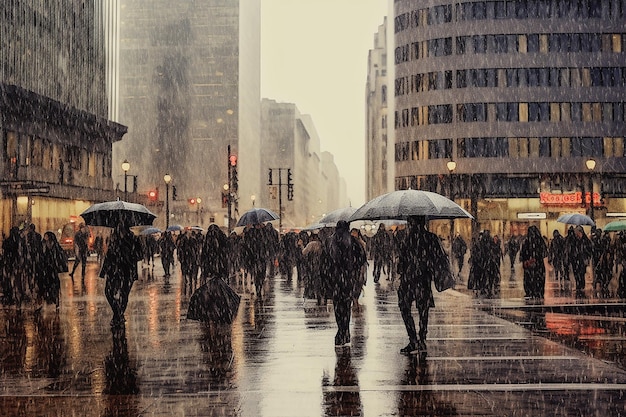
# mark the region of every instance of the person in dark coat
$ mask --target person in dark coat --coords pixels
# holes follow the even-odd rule
[[[565,239],[558,230],[553,230],[553,238],[550,243],[548,249],[548,260],[554,269],[555,279],[560,285],[563,290],[565,282],[565,280],[569,280],[569,276],[565,260]]]
[[[461,235],[457,233],[453,240],[451,249],[453,258],[455,259],[458,267],[458,272],[457,277],[460,281],[460,277],[464,264],[464,258],[467,251],[467,245],[465,241]]]
[[[22,267],[20,251],[22,246],[22,238],[18,227],[12,227],[7,238],[3,240],[2,244],[3,260],[3,288],[4,302],[8,304],[16,303],[19,309],[24,296],[24,291]]]
[[[89,252],[88,247],[88,242],[90,234],[89,230],[83,222],[79,226],[79,230],[75,233],[74,238],[75,257],[75,261],[71,273],[69,274],[73,281],[74,274],[79,264],[81,265],[82,280],[85,278],[86,265]]]
[[[60,284],[59,273],[68,272],[67,258],[57,239],[56,235],[52,231],[47,231],[43,237],[42,264],[42,268],[41,273],[37,277],[38,300],[40,303],[44,301],[50,304],[55,303],[57,310],[60,305]]]
[[[254,284],[257,297],[262,297],[262,289],[266,278],[267,258],[268,254],[266,248],[265,232],[263,224],[255,224],[244,231],[243,243],[244,259],[245,269],[251,274]]]
[[[113,311],[112,326],[119,326],[125,323],[125,313],[133,283],[138,280],[138,276],[137,264],[143,257],[142,247],[138,237],[135,236],[130,229],[130,225],[122,220],[113,231],[111,235],[109,247],[104,259],[102,268],[99,276],[106,279],[105,288],[105,295]]]
[[[432,259],[441,259],[446,257],[438,237],[426,229],[426,218],[422,216],[410,216],[407,221],[408,231],[407,236],[400,246],[398,268],[400,276],[400,283],[398,289],[398,304],[410,342],[399,352],[407,354],[418,352],[423,355],[427,352],[426,341],[429,313],[429,309],[434,306],[432,290],[433,269],[441,266],[433,265]],[[414,301],[418,310],[419,322],[419,334],[416,328],[411,309]]]
[[[586,235],[582,226],[576,226],[573,233],[572,237],[566,246],[567,250],[567,257],[571,266],[575,280],[576,286],[576,296],[584,296],[585,280],[586,268],[591,257],[591,252],[592,248],[590,239]]]
[[[374,283],[379,283],[381,273],[387,265],[387,268],[386,274],[390,274],[390,261],[392,254],[392,238],[386,229],[385,224],[381,223],[380,224],[377,231],[371,239],[370,242],[370,253],[373,260],[374,267],[373,270],[373,277]]]
[[[538,228],[533,225],[528,228],[527,236],[520,249],[520,261],[524,269],[524,288],[526,297],[534,299],[543,299],[545,287],[545,261],[547,261],[548,253],[547,247],[543,238]]]
[[[515,236],[511,236],[507,243],[506,247],[506,251],[509,257],[510,261],[511,277],[513,277],[515,272],[515,261],[518,253],[520,249],[520,244],[519,239]]]
[[[170,268],[173,263],[174,259],[174,252],[176,248],[176,244],[170,231],[166,231],[160,238],[158,242],[159,244],[162,265],[164,272],[165,277],[168,278],[170,275]]]
[[[335,338],[335,346],[343,346],[350,343],[350,333],[349,326],[355,290],[359,287],[358,276],[361,268],[367,261],[364,248],[350,232],[349,223],[345,221],[339,221],[335,227],[335,231],[328,241],[327,251],[324,252],[324,259],[322,259],[322,273],[326,274],[326,279],[329,283],[331,290],[335,317],[338,329]]]
[[[201,285],[206,284],[207,279],[214,277],[218,277],[226,279],[229,275],[230,271],[229,262],[229,254],[231,251],[230,242],[227,236],[216,224],[211,224],[207,230],[202,246],[200,261],[201,273]]]
[[[22,254],[24,267],[25,281],[28,285],[31,295],[35,295],[35,285],[37,281],[41,279],[42,270],[43,248],[42,237],[36,230],[36,226],[31,223],[24,229],[24,240],[26,249]]]

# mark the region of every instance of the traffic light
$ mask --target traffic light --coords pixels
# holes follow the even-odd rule
[[[156,190],[152,190],[148,191],[148,197],[149,201],[158,201],[158,189],[154,189]]]
[[[188,204],[192,205],[193,207],[196,203],[196,199],[194,198],[189,198],[188,200]]]
[[[231,166],[235,167],[237,164],[237,156],[233,154],[229,155],[229,162]]]
[[[288,185],[292,185],[292,173],[290,168],[288,169],[287,170],[287,183]]]
[[[175,201],[177,200],[177,189],[175,185],[173,186],[172,187],[172,200]]]
[[[272,170],[273,169],[269,168],[268,179],[268,184],[266,185],[273,185],[273,181]]]

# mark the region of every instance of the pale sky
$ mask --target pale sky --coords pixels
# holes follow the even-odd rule
[[[333,154],[341,176],[346,180],[348,197],[355,208],[365,203],[365,95],[368,52],[374,45],[374,36],[387,13],[387,0],[261,0],[261,94],[263,98],[273,99],[279,102],[294,103],[301,113],[310,115],[320,137],[321,149]]]

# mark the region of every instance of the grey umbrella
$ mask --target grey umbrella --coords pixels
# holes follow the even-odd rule
[[[354,207],[346,207],[338,209],[332,211],[323,216],[317,223],[329,227],[334,227],[339,220],[348,221],[352,215],[357,209]]]
[[[271,210],[264,208],[254,208],[244,212],[237,222],[235,226],[242,226],[251,225],[268,222],[269,221],[278,220],[279,216]]]
[[[84,219],[87,225],[96,226],[101,226],[114,228],[119,224],[123,222],[128,226],[151,225],[154,220],[157,216],[151,212],[144,205],[118,200],[94,204],[79,215]]]
[[[473,218],[473,216],[453,201],[439,194],[431,192],[419,190],[398,190],[377,197],[371,200],[356,210],[348,221],[365,220],[370,220],[393,219],[405,220],[410,216],[425,216],[429,219]]]
[[[569,213],[560,216],[557,220],[557,222],[574,225],[580,225],[595,226],[595,222],[588,216],[583,214],[577,213]]]

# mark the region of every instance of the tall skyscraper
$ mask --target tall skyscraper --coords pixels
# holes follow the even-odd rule
[[[574,2],[557,0],[491,1],[427,1],[395,0],[394,5],[395,59],[395,133],[396,189],[424,189],[449,194],[473,212],[482,226],[498,234],[513,234],[536,221],[547,236],[556,226],[556,218],[564,212],[581,211],[595,216],[601,226],[611,214],[626,213],[624,177],[626,166],[624,139],[626,135],[624,96],[626,89],[625,31],[626,3],[622,0],[583,0]]]
[[[163,176],[170,173],[180,201],[200,197],[206,222],[211,217],[221,218],[224,211],[221,206],[221,192],[227,181],[228,145],[239,160],[239,194],[252,195],[259,187],[259,173],[260,74],[259,36],[260,4],[252,0],[211,0],[199,1],[177,0],[157,0],[148,2],[139,0],[121,0],[120,87],[120,120],[129,126],[128,140],[114,148],[114,167],[128,160],[134,173],[138,175],[139,192],[164,189]],[[186,204],[174,201],[172,209],[174,216],[185,216],[188,211]]]

